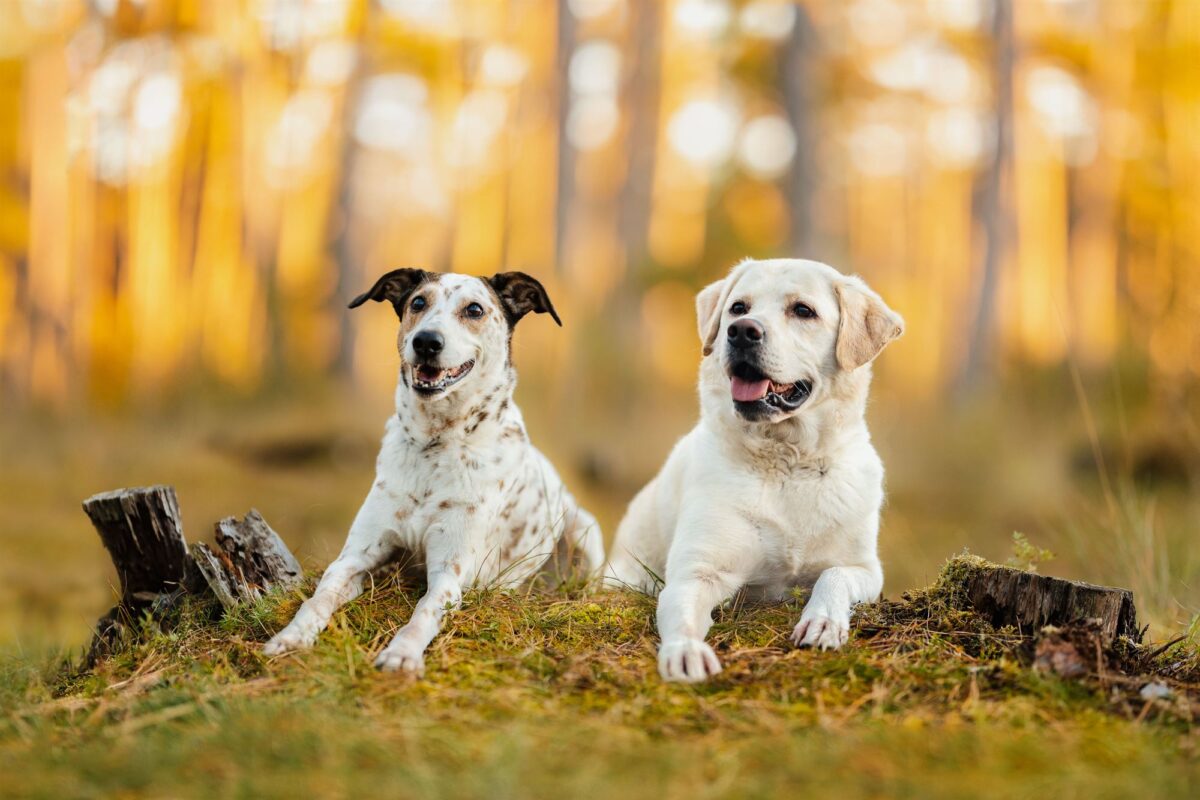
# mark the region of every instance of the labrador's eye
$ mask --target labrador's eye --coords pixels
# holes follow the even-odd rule
[[[793,313],[800,318],[805,319],[815,318],[817,315],[814,309],[804,303],[796,303],[793,307]]]
[[[740,316],[746,314],[748,311],[748,306],[743,301],[736,301],[731,306],[729,310],[730,313],[736,316]]]
[[[464,310],[465,315],[470,318],[481,318],[484,314],[484,308],[478,303],[473,302],[466,306]]]
[[[411,309],[416,312],[419,312],[426,308],[427,302],[425,298],[418,296],[411,301]]]

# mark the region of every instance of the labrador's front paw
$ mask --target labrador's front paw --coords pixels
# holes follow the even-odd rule
[[[814,613],[810,615],[806,613],[795,627],[791,637],[793,644],[799,647],[817,647],[823,650],[832,649],[838,649],[848,641],[849,631],[848,621],[837,620],[822,613]]]
[[[694,683],[703,681],[721,671],[721,665],[712,648],[700,639],[680,639],[669,642],[665,642],[660,645],[658,657],[659,672],[663,680]]]
[[[377,669],[386,672],[402,672],[419,677],[424,675],[424,662],[423,653],[407,642],[401,642],[394,641],[381,652],[374,662]]]
[[[316,639],[317,633],[291,623],[271,639],[263,647],[263,653],[267,656],[277,656],[282,654],[311,648]]]

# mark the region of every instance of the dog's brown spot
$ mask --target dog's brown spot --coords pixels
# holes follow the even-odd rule
[[[502,431],[500,438],[504,439],[513,438],[520,440],[524,438],[524,432],[521,427],[514,425],[506,428]]]
[[[439,503],[438,507],[443,510],[447,510],[454,504],[449,500],[444,500]]]
[[[489,413],[485,410],[481,410],[476,415],[471,423],[466,427],[466,433],[470,434],[475,432],[481,424],[489,418]]]
[[[377,481],[375,485],[376,488],[382,490],[386,489],[386,481],[381,479],[381,480]]]
[[[456,576],[461,576],[461,566],[459,562],[452,562],[451,567],[453,571]]]
[[[468,505],[465,509],[467,514],[475,514],[478,508],[474,505]]]
[[[499,515],[501,519],[507,520],[511,517],[517,506],[520,500],[519,496],[510,500],[501,511]]]

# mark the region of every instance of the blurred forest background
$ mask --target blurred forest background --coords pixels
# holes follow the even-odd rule
[[[93,491],[163,481],[178,486],[190,539],[205,538],[214,519],[256,505],[313,568],[334,556],[366,488],[396,374],[393,314],[382,308],[346,312],[345,302],[386,270],[406,265],[479,274],[520,268],[544,279],[567,327],[528,319],[516,335],[521,401],[534,436],[612,533],[626,502],[696,418],[694,292],[743,256],[809,256],[862,275],[908,320],[908,333],[879,359],[871,418],[889,472],[890,502],[881,539],[889,594],[926,581],[946,557],[965,547],[1002,561],[1017,530],[1057,554],[1044,570],[1132,586],[1159,636],[1193,624],[1200,605],[1200,324],[1200,3],[1193,0],[662,0],[0,0],[0,643],[81,643],[92,620],[109,605],[113,574],[77,503]]]

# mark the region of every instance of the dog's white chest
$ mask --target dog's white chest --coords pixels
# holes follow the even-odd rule
[[[758,531],[767,555],[763,560],[755,582],[783,587],[811,584],[823,570],[834,564],[843,563],[866,545],[855,532],[860,529],[855,522],[873,513],[872,497],[876,492],[866,490],[843,469],[833,466],[824,469],[807,470],[783,480],[766,484],[755,505],[748,510]]]

